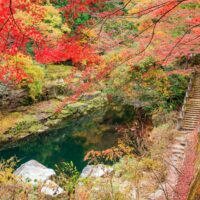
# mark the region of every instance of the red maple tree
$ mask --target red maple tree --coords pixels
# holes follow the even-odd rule
[[[138,62],[145,57],[152,56],[156,59],[157,64],[167,65],[173,62],[177,59],[186,55],[199,53],[200,27],[199,0],[165,0],[159,1],[151,0],[143,2],[138,1],[133,6],[131,1],[125,0],[123,5],[108,11],[104,9],[107,1],[93,0],[76,0],[70,1],[64,6],[57,8],[63,15],[73,31],[71,34],[63,34],[62,37],[56,39],[51,37],[51,35],[45,35],[38,27],[38,21],[44,20],[45,12],[43,5],[46,5],[47,1],[37,0],[30,1],[26,0],[1,0],[0,5],[0,35],[1,41],[0,45],[1,59],[0,69],[1,79],[5,84],[5,79],[17,80],[18,83],[26,78],[25,72],[22,73],[23,69],[18,62],[16,65],[5,67],[9,65],[8,60],[10,56],[14,56],[19,52],[27,55],[27,44],[32,43],[34,59],[41,64],[56,63],[71,60],[75,65],[79,66],[83,65],[88,66],[98,64],[101,59],[97,52],[99,51],[111,51],[112,47],[121,46],[126,43],[125,38],[132,44],[137,44],[134,48],[127,45],[125,50],[121,51],[122,59],[118,62],[112,62],[109,64],[109,70],[105,67],[99,67],[95,80],[102,78],[115,67],[122,64],[127,63],[133,64]],[[122,19],[128,19],[134,19],[131,23],[136,24],[137,32],[124,34],[126,37],[121,37],[113,38],[115,32],[111,31],[105,35],[104,27],[107,22],[116,23]],[[91,29],[96,27],[98,31],[95,45],[89,40],[85,40],[82,30],[88,27]],[[22,10],[24,15],[30,15],[33,19],[28,25],[25,20],[19,19],[14,14]],[[106,42],[98,45],[98,39],[106,35]],[[112,41],[110,45],[105,45],[108,40]],[[58,3],[55,0],[50,3]],[[21,75],[16,76],[19,72]]]

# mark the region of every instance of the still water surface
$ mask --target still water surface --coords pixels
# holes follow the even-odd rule
[[[64,128],[48,132],[39,136],[29,138],[28,140],[19,143],[14,147],[4,150],[0,152],[0,157],[6,159],[13,156],[18,156],[16,157],[22,161],[19,163],[23,163],[31,159],[35,159],[43,164],[48,167],[54,168],[54,165],[59,163],[63,161],[68,162],[72,160],[80,172],[86,164],[83,160],[84,156],[86,152],[92,149],[101,150],[109,148],[116,144],[117,138],[118,137],[116,132],[115,127],[118,124],[124,123],[126,117],[124,118],[127,112],[127,109],[123,110],[123,114],[116,113],[106,108],[105,109],[91,114],[85,117],[80,118],[67,121]]]

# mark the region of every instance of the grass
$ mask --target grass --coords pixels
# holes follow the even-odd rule
[[[22,113],[14,112],[12,113],[10,113],[5,116],[2,116],[4,115],[0,113],[0,125],[1,123],[0,129],[0,133],[3,133],[10,128],[15,126],[16,124],[20,122],[23,115]]]
[[[46,79],[51,80],[59,79],[61,78],[65,78],[71,73],[72,67],[73,66],[57,65],[47,65],[46,70]]]

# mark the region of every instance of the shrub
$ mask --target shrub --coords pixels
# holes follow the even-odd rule
[[[77,183],[79,177],[79,173],[76,167],[73,163],[72,161],[68,163],[64,162],[63,162],[57,165],[55,165],[55,170],[57,174],[55,180],[60,186],[64,188],[64,190],[68,192],[69,195],[73,193],[74,193],[76,183]]]
[[[24,80],[24,81],[21,86],[22,87],[27,87],[29,91],[29,96],[34,100],[38,95],[42,93],[43,80],[45,75],[44,70],[41,66],[34,62],[31,57],[18,53],[17,56],[13,57],[10,58],[10,62],[14,64],[18,64],[25,72],[28,75],[29,79]]]
[[[23,183],[24,182],[19,181],[15,175],[13,173],[15,167],[18,162],[17,158],[15,157],[11,157],[10,159],[6,160],[0,160],[0,199],[4,200],[9,199],[18,199],[22,200],[33,199],[37,199],[44,200],[45,198],[43,194],[41,194],[41,187],[39,186],[33,188],[31,185]]]

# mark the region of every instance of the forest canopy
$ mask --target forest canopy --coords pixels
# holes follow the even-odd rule
[[[37,81],[33,71],[36,71],[42,79],[42,68],[48,64],[56,64],[70,62],[77,69],[82,70],[82,80],[88,80],[84,82],[74,97],[75,98],[81,93],[90,88],[93,83],[106,77],[113,69],[124,64],[130,67],[133,72],[136,72],[146,60],[150,60],[151,72],[162,66],[176,66],[177,62],[199,54],[200,32],[200,4],[199,0],[164,0],[160,1],[148,0],[139,1],[135,0],[114,1],[104,0],[47,0],[1,0],[0,13],[0,39],[1,37],[0,50],[1,57],[0,64],[0,79],[1,83],[7,86],[30,84]],[[170,74],[185,73],[180,69],[173,71],[158,76],[167,76]],[[148,76],[148,73],[143,75]]]

